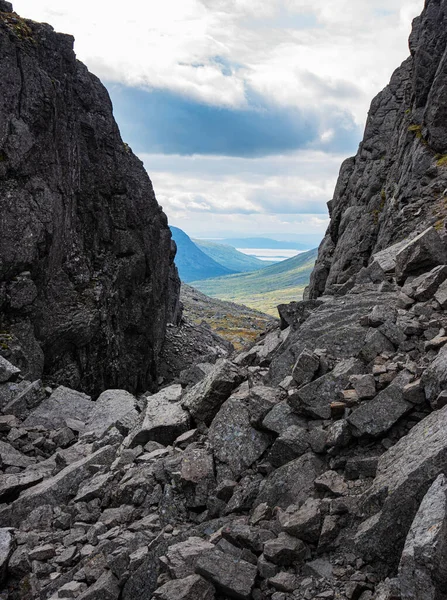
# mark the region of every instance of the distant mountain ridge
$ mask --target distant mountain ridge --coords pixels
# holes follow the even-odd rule
[[[237,272],[249,272],[261,269],[275,264],[275,261],[267,261],[261,260],[253,256],[247,255],[235,249],[234,246],[205,240],[198,240],[194,239],[193,242],[204,252],[214,260],[226,268],[232,269]]]
[[[172,236],[177,246],[177,252],[175,262],[178,269],[181,281],[186,283],[195,280],[201,280],[214,277],[218,277],[235,273],[236,271],[225,267],[214,260],[200,249],[189,237],[184,231],[176,227],[170,226]]]
[[[309,282],[310,277],[317,255],[317,248],[254,272],[234,274],[230,276],[208,279],[204,281],[193,281],[192,285],[208,296],[245,305],[277,317],[276,305],[302,299],[303,290]]]
[[[228,238],[219,240],[219,244],[224,244],[232,246],[236,248],[245,248],[268,249],[292,249],[306,251],[310,250],[311,246],[307,243],[291,241],[282,241],[269,238],[259,237],[252,237],[248,238]],[[205,241],[204,239],[199,242]]]

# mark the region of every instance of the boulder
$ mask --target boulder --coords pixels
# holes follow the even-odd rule
[[[118,600],[120,594],[119,581],[111,571],[105,571],[87,590],[77,597],[78,600]]]
[[[307,415],[313,418],[329,419],[331,416],[331,410],[330,405],[337,397],[340,392],[347,386],[350,376],[354,374],[359,374],[363,372],[365,368],[362,362],[354,358],[341,360],[333,370],[301,388],[289,397],[289,402],[294,409]]]
[[[265,558],[269,561],[277,565],[286,566],[297,563],[303,562],[310,557],[310,552],[306,545],[303,541],[286,533],[282,532],[277,538],[269,540],[264,544],[264,549],[263,553]]]
[[[194,574],[197,561],[202,554],[214,550],[214,545],[198,537],[191,537],[186,540],[170,546],[163,561],[170,576],[177,579],[181,579]]]
[[[14,448],[11,444],[1,441],[0,442],[0,464],[3,464],[4,467],[11,466],[16,467],[25,468],[36,462],[35,459],[32,458],[23,454]]]
[[[412,428],[408,434],[400,440],[379,458],[377,474],[372,485],[366,493],[363,502],[363,511],[371,516],[361,524],[356,536],[356,546],[365,555],[385,561],[390,567],[397,564],[406,537],[423,497],[433,482],[444,470],[447,463],[447,438],[445,434],[447,427],[447,407],[431,414]]]
[[[439,287],[447,278],[447,265],[439,265],[430,271],[419,276],[409,281],[407,281],[402,289],[402,293],[419,302],[424,302],[433,298]]]
[[[215,596],[215,591],[213,586],[199,575],[191,575],[185,578],[169,581],[155,591],[152,597],[155,600],[214,600]]]
[[[257,506],[262,503],[266,503],[271,507],[279,506],[285,509],[292,504],[298,504],[305,501],[312,493],[314,480],[323,472],[324,466],[323,462],[312,453],[308,453],[288,463],[272,472],[261,484],[260,490],[254,505]]]
[[[320,363],[319,357],[314,354],[314,353],[304,349],[298,357],[292,371],[292,376],[298,387],[300,387],[311,382],[316,372],[318,371]]]
[[[284,400],[274,406],[262,421],[262,427],[275,433],[280,434],[291,426],[305,426],[306,422],[304,418],[299,416],[292,408],[286,400]]]
[[[187,409],[195,420],[204,422],[209,425],[219,410],[225,400],[227,400],[233,390],[241,383],[243,376],[239,368],[231,362],[225,359],[219,359],[212,370],[202,381],[197,384],[187,393],[182,402],[183,407]]]
[[[10,502],[16,498],[22,491],[34,486],[41,482],[43,479],[43,475],[38,470],[28,470],[17,474],[0,474],[0,502]]]
[[[434,296],[437,301],[440,305],[443,310],[447,307],[447,283],[445,280],[439,287]]]
[[[196,572],[215,585],[221,593],[240,600],[249,600],[251,597],[251,592],[254,585],[257,573],[257,567],[241,559],[237,559],[217,549],[213,549],[202,554],[199,559],[196,566]]]
[[[11,414],[21,419],[26,419],[30,412],[38,406],[47,397],[43,386],[41,380],[37,380],[33,382],[22,382],[16,394],[11,388],[11,396],[9,400],[3,408],[3,412],[6,414]]]
[[[115,426],[123,435],[127,435],[129,431],[135,424],[139,415],[138,411],[136,410],[137,402],[135,397],[129,393],[123,390],[107,390],[101,394],[95,402],[88,420],[86,423],[86,432],[90,432],[100,439],[110,427]]]
[[[135,426],[127,438],[126,443],[131,448],[145,444],[150,441],[155,441],[167,446],[173,443],[178,436],[190,429],[190,420],[189,415],[182,407],[179,402],[182,393],[180,385],[174,385],[163,389],[158,393],[148,397],[143,422]]]
[[[240,476],[242,472],[260,458],[271,443],[270,435],[251,427],[249,409],[243,401],[230,397],[223,405],[214,419],[209,430],[209,440],[217,460],[228,465],[234,477]]]
[[[73,390],[63,386],[59,386],[48,398],[41,402],[39,406],[33,410],[24,422],[24,427],[29,427],[42,426],[48,429],[56,429],[66,426],[66,419],[77,419],[86,423],[91,416],[94,408],[94,404],[89,396],[80,392]]]
[[[306,542],[317,543],[319,538],[322,523],[321,500],[308,498],[301,507],[294,505],[289,506],[285,511],[279,511],[279,522],[283,531]]]
[[[408,275],[420,273],[433,267],[447,262],[446,250],[438,234],[434,228],[430,227],[407,243],[396,255],[396,265],[395,270],[397,281],[402,282]]]
[[[2,356],[0,354],[0,384],[9,381],[15,381],[18,377],[20,373],[20,369],[12,364]]]
[[[441,392],[447,388],[447,346],[443,346],[440,350],[436,358],[424,372],[421,379],[423,384],[427,401],[431,403],[434,402]]]
[[[299,426],[291,426],[282,432],[280,436],[275,440],[269,453],[267,459],[275,468],[279,467],[304,454],[309,451],[310,445],[310,439],[307,430]]]
[[[8,562],[13,552],[15,547],[15,543],[12,531],[12,529],[8,528],[2,528],[0,531],[0,584],[4,583],[7,575],[8,566]]]
[[[47,479],[27,490],[23,492],[20,496],[11,506],[10,516],[12,525],[17,526],[23,518],[36,508],[43,505],[56,506],[60,506],[76,493],[81,483],[90,476],[89,469],[90,465],[101,465],[105,467],[110,465],[115,457],[115,448],[112,446],[106,446],[93,453],[67,466],[54,476]],[[28,474],[25,472],[24,477]]]
[[[399,566],[399,577],[402,600],[418,600],[422,598],[426,600],[440,600],[447,597],[447,481],[445,475],[441,473],[432,485],[424,497],[408,533]]]
[[[411,410],[412,410],[414,405],[404,399],[404,388],[410,382],[412,375],[407,371],[403,371],[395,378],[393,382],[373,399],[363,403],[346,419],[353,428],[353,432],[355,436],[369,435],[375,437],[383,435],[401,418]]]

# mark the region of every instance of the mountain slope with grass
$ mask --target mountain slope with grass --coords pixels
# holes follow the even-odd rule
[[[282,241],[274,239],[261,237],[253,237],[251,238],[229,238],[221,240],[222,243],[237,248],[247,248],[270,249],[293,249],[305,251],[309,250],[309,244],[292,241]]]
[[[193,242],[206,254],[218,263],[225,267],[237,272],[249,272],[261,269],[275,264],[275,261],[264,261],[252,256],[250,256],[238,251],[235,247],[230,245],[212,242],[207,240],[195,240],[194,238]]]
[[[193,281],[191,285],[211,297],[242,304],[272,315],[277,316],[276,305],[302,299],[303,290],[309,282],[310,274],[313,268],[317,255],[318,250],[314,249],[256,272],[236,274],[229,276],[209,279],[205,281]]]
[[[183,230],[176,227],[170,226],[172,236],[177,246],[177,251],[175,261],[182,282],[189,282],[193,280],[202,280],[231,274],[237,271],[227,268],[214,260],[200,249]]]

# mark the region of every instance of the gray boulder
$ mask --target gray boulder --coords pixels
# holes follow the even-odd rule
[[[196,566],[196,572],[215,585],[221,593],[228,595],[231,598],[243,600],[249,600],[251,597],[251,592],[254,585],[257,572],[257,567],[241,559],[237,560],[232,556],[222,552],[217,549],[205,552],[201,555]]]
[[[395,271],[398,282],[404,280],[408,275],[426,270],[438,265],[447,263],[446,249],[434,227],[430,227],[407,243],[398,253],[396,257],[396,266]]]
[[[294,505],[289,506],[285,511],[279,511],[279,522],[284,532],[310,543],[317,543],[319,538],[322,523],[321,500],[308,498],[301,507]]]
[[[271,507],[279,506],[285,509],[292,504],[298,504],[305,501],[312,493],[314,480],[324,471],[324,463],[312,453],[308,453],[288,463],[272,472],[261,484],[260,490],[254,505],[257,506],[262,503],[266,503]]]
[[[187,540],[171,545],[162,561],[166,568],[170,576],[176,579],[181,579],[194,574],[197,561],[204,552],[208,552],[214,550],[214,545],[198,537],[189,537]]]
[[[447,307],[447,282],[444,281],[439,287],[435,294],[435,298],[440,305],[443,310]]]
[[[288,428],[292,426],[305,426],[306,422],[304,418],[297,415],[288,402],[284,400],[273,407],[265,417],[262,422],[262,427],[280,435]]]
[[[440,350],[436,358],[424,372],[421,379],[423,384],[427,401],[433,403],[442,391],[447,388],[447,346],[443,346]]]
[[[445,475],[441,473],[432,485],[424,497],[406,539],[399,566],[399,577],[402,600],[441,600],[447,597],[447,483]]]
[[[365,512],[371,516],[361,524],[356,536],[357,548],[366,555],[386,561],[391,565],[396,565],[406,537],[423,497],[433,482],[444,470],[447,463],[447,440],[445,433],[447,426],[447,407],[431,414],[411,429],[411,431],[381,456],[378,463],[377,474],[372,485],[365,495],[363,505]]]
[[[419,302],[424,302],[432,299],[439,287],[447,278],[447,266],[443,265],[439,265],[430,271],[419,276],[407,282],[402,289],[402,292],[411,298]]]
[[[369,435],[375,437],[383,435],[401,418],[414,408],[412,404],[404,399],[404,389],[413,377],[408,371],[404,371],[395,378],[393,382],[373,399],[363,403],[349,416],[347,420],[353,428],[353,432],[355,436]]]
[[[90,432],[100,439],[110,427],[115,426],[124,436],[134,426],[138,418],[139,414],[136,409],[137,403],[136,398],[129,393],[123,390],[107,390],[100,395],[92,407],[92,411],[86,425],[86,432]]]
[[[21,370],[12,364],[2,356],[0,354],[0,384],[8,381],[12,381],[16,380]]]
[[[310,437],[307,430],[299,426],[291,426],[283,431],[279,437],[275,440],[269,453],[267,459],[275,468],[279,467],[304,454],[309,451],[310,445]]]
[[[81,595],[77,596],[78,600],[118,600],[120,594],[119,581],[111,571],[105,571],[97,580],[97,581],[84,592]]]
[[[243,376],[239,368],[231,362],[225,359],[220,359],[216,364],[213,369],[202,381],[197,384],[187,393],[182,402],[183,407],[187,409],[196,421],[202,421],[209,425],[219,410],[224,401],[227,400],[233,390],[241,383]]]
[[[310,557],[310,552],[309,550],[302,540],[282,532],[277,538],[269,540],[264,544],[264,549],[263,553],[265,558],[269,561],[277,565],[286,566],[297,563],[303,562]]]
[[[148,397],[143,422],[135,426],[127,438],[126,443],[129,447],[134,447],[139,445],[143,445],[150,441],[155,441],[165,445],[172,444],[178,436],[184,433],[190,429],[190,421],[189,414],[182,407],[179,402],[182,394],[180,385],[174,385],[163,389],[156,394]]]
[[[35,459],[29,457],[16,450],[12,445],[2,441],[0,441],[0,462],[5,466],[9,466],[25,468],[29,466],[35,462]]]
[[[7,528],[2,528],[4,529],[0,529],[0,585],[5,581],[7,574],[8,566],[8,562],[14,550],[15,546],[14,538],[11,529]]]
[[[3,412],[6,414],[12,414],[21,419],[26,419],[30,412],[38,406],[46,397],[45,390],[40,379],[33,382],[22,381],[16,393],[11,386],[10,390],[11,392],[9,400],[3,408]]]
[[[155,600],[214,600],[215,596],[215,591],[213,586],[199,575],[191,575],[185,578],[171,581],[166,583],[155,591],[152,597]]]
[[[60,385],[51,395],[50,397],[41,402],[39,406],[33,410],[24,422],[25,427],[43,426],[49,429],[56,429],[66,426],[66,419],[77,419],[83,422],[87,422],[91,416],[94,408],[94,404],[88,396],[82,393]]]
[[[330,405],[337,399],[338,395],[347,385],[351,375],[362,373],[365,368],[362,362],[354,358],[344,360],[340,361],[332,371],[299,389],[293,395],[289,397],[289,402],[294,409],[314,418],[330,419],[331,415]]]
[[[223,405],[211,424],[209,432],[209,438],[215,457],[219,461],[228,465],[234,477],[238,477],[242,472],[260,458],[271,443],[270,435],[251,427],[249,409],[243,401],[230,397]]]
[[[298,387],[300,387],[312,381],[313,378],[319,367],[320,361],[318,357],[314,353],[304,349],[298,357],[292,371],[292,376]]]

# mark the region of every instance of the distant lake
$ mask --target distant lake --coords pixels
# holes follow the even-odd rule
[[[277,262],[290,258],[307,251],[302,251],[291,249],[267,249],[245,248],[236,248],[240,252],[255,257],[261,260]]]

